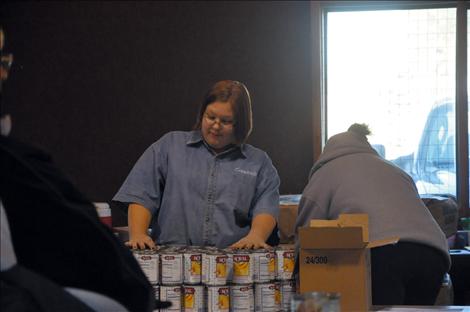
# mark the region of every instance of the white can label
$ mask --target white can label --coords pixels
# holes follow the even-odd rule
[[[291,297],[296,293],[296,289],[295,280],[287,280],[281,282],[281,286],[280,288],[281,290],[282,308],[283,311],[289,311],[291,302]]]
[[[277,257],[277,273],[278,279],[283,280],[288,280],[293,278],[293,273],[295,262],[295,255],[294,250],[282,250],[282,249],[276,251]]]
[[[182,254],[174,253],[162,253],[160,257],[161,267],[161,284],[165,285],[174,284],[181,284],[183,281],[183,259]]]
[[[202,256],[199,252],[199,254],[185,253],[184,256],[184,283],[189,284],[197,284],[201,283]]]
[[[225,285],[227,281],[227,259],[227,255],[223,254],[202,254],[202,282],[207,285]]]
[[[210,312],[228,312],[230,308],[230,291],[228,286],[207,286],[207,293],[206,297],[207,311]]]
[[[184,297],[184,301],[183,299],[184,307],[184,311],[200,312],[204,312],[205,310],[204,297],[204,292],[203,294],[204,289],[203,286],[201,286],[183,285]]]
[[[159,255],[155,253],[151,254],[149,253],[145,253],[138,251],[134,251],[133,253],[141,268],[144,273],[151,284],[157,284],[159,280]]]
[[[254,298],[253,287],[252,283],[247,285],[233,285],[230,287],[231,291],[230,295],[231,303],[230,302],[232,312],[250,312],[254,311]]]
[[[281,299],[280,286],[278,282],[271,282],[267,283],[255,284],[255,311],[276,312],[280,310],[281,306]]]
[[[179,286],[160,286],[160,300],[164,301],[168,301],[172,303],[172,304],[169,308],[165,309],[161,309],[161,311],[181,311],[181,287]]]
[[[252,255],[254,259],[254,270],[253,274],[254,278],[254,282],[266,282],[274,280],[276,277],[276,253],[272,251],[267,251],[265,252],[257,252]]]

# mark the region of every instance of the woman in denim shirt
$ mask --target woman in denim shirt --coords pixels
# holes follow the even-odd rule
[[[130,239],[127,244],[133,248],[155,248],[155,244],[173,244],[242,248],[267,248],[266,241],[276,225],[279,212],[279,177],[268,155],[263,151],[245,143],[252,129],[252,118],[251,101],[246,85],[236,81],[226,80],[215,83],[208,91],[200,107],[194,131],[174,131],[166,134],[148,148],[136,163],[113,200],[129,203],[128,218]],[[152,227],[152,235],[148,236],[148,227]]]

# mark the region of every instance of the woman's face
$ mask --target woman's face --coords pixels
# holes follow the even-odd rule
[[[234,134],[234,123],[235,123],[233,111],[229,102],[214,102],[207,106],[202,118],[201,132],[206,143],[216,152],[222,152],[227,146],[236,142]]]

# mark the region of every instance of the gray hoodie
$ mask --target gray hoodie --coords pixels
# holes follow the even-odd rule
[[[446,258],[450,268],[450,259],[446,237],[420,198],[412,178],[405,172],[390,162],[381,158],[368,142],[365,136],[359,135],[353,132],[344,132],[331,137],[328,141],[320,157],[311,170],[309,182],[303,192],[299,206],[296,227],[308,226],[310,219],[337,219],[340,213],[367,213],[369,217],[369,240],[376,240],[398,236],[403,241],[420,243],[434,247],[442,252]]]

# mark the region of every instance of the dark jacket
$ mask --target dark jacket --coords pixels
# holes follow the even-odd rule
[[[114,299],[131,311],[150,311],[154,308],[155,299],[152,288],[131,252],[115,236],[109,228],[100,222],[94,206],[66,177],[54,164],[50,156],[38,149],[6,137],[0,136],[0,195],[9,221],[12,239],[18,263],[25,268],[42,276],[63,287],[73,287],[98,292]]]

